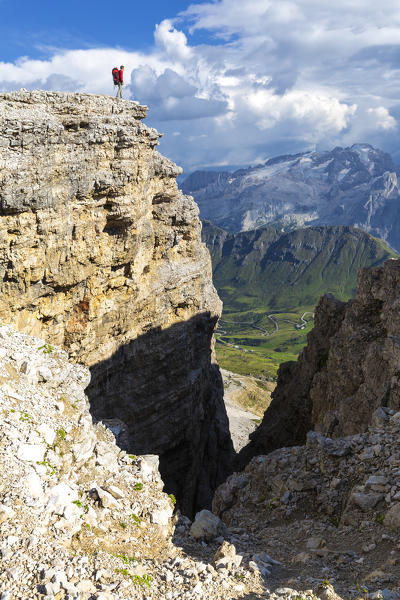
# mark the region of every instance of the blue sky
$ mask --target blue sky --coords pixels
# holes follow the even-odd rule
[[[55,48],[69,49],[99,47],[121,47],[132,50],[150,48],[154,41],[154,25],[165,19],[174,17],[189,6],[191,2],[179,0],[139,2],[131,1],[107,2],[96,0],[63,0],[56,2],[52,0],[40,0],[36,2],[24,0],[0,0],[0,55],[2,60],[15,61],[22,55],[28,55],[32,58],[47,58]]]
[[[242,0],[119,2],[114,4],[90,0],[48,1],[0,0],[0,90],[11,91],[20,87],[113,94],[110,70],[116,64],[125,63],[125,98],[135,99],[149,106],[148,124],[165,133],[160,150],[185,168],[185,172],[204,167],[254,164],[277,154],[350,145],[356,142],[368,142],[389,152],[400,162],[399,128],[400,112],[400,4],[393,0],[337,0],[333,3],[314,0]]]

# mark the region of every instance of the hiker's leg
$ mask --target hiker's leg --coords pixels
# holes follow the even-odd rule
[[[122,85],[120,82],[118,85],[118,90],[116,98],[117,97],[118,97],[122,99]]]

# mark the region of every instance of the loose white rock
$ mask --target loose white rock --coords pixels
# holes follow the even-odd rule
[[[53,445],[56,436],[56,432],[49,426],[44,423],[39,425],[37,429],[39,433],[43,436],[45,442],[49,445]]]
[[[40,477],[35,472],[31,472],[27,477],[25,481],[25,485],[27,492],[27,494],[33,498],[39,498],[43,496],[43,492],[42,481]]]
[[[17,455],[19,459],[26,461],[33,462],[40,462],[44,460],[46,450],[46,446],[42,444],[38,445],[39,444],[20,444]]]
[[[2,504],[0,504],[0,524],[10,519],[15,515],[15,511],[9,506]]]

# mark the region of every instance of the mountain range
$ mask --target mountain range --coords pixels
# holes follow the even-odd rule
[[[400,250],[400,193],[396,167],[390,155],[367,144],[355,144],[347,148],[337,147],[331,151],[319,152],[310,152],[273,158],[257,166],[230,172],[196,171],[183,181],[182,190],[187,194],[193,195],[200,208],[200,216],[231,232],[252,230],[267,224],[283,231],[290,231],[299,227],[327,225],[338,225],[356,227],[384,240],[395,250]]]
[[[224,303],[224,311],[239,311],[257,307],[286,311],[303,306],[315,306],[321,295],[329,292],[343,300],[352,297],[360,268],[376,266],[388,259],[396,256],[385,243],[361,230],[346,226],[310,227],[284,233],[273,227],[266,226],[250,231],[231,233],[206,221],[203,225],[202,238],[211,253],[213,265],[213,281]]]

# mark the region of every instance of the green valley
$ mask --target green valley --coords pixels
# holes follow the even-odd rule
[[[386,260],[397,256],[385,243],[358,229],[340,226],[306,228],[284,233],[270,227],[234,234],[217,227],[209,222],[203,222],[203,237],[212,255],[214,283],[224,304],[223,315],[216,334],[216,348],[218,361],[222,368],[244,375],[250,374],[274,379],[280,363],[296,359],[306,342],[306,336],[313,326],[313,311],[321,295],[329,292],[341,300],[347,300],[353,296],[359,268],[379,265]]]

